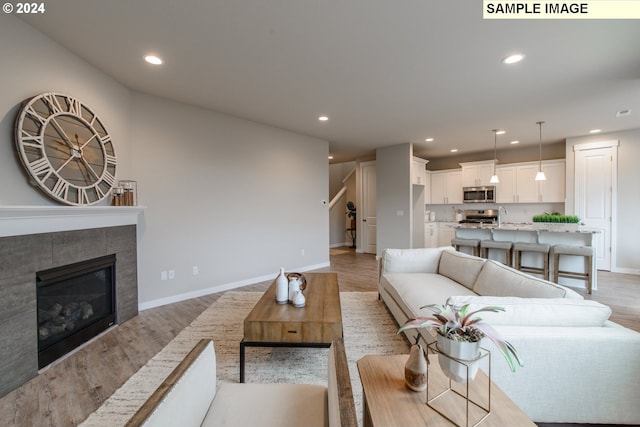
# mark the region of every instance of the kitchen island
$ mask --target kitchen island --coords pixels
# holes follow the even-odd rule
[[[504,223],[499,225],[495,224],[459,224],[456,228],[456,238],[532,243],[545,243],[550,245],[585,246],[595,247],[597,242],[597,235],[598,231],[584,228],[569,224],[565,226],[560,224],[530,223]],[[560,261],[562,270],[581,272],[585,271],[584,257],[572,256],[562,256]],[[525,253],[522,258],[522,265],[538,267],[543,266],[543,254]],[[587,290],[585,280],[560,277],[558,282],[563,285]],[[487,258],[505,262],[504,251],[490,250]],[[597,290],[596,259],[595,254],[591,273],[593,278],[593,290]],[[549,261],[550,272],[554,270],[553,257]],[[461,251],[471,253],[470,248],[460,247]],[[554,274],[550,273],[551,279]]]

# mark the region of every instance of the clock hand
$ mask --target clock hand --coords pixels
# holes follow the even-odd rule
[[[93,175],[96,180],[99,180],[100,178],[95,171],[88,162],[84,159],[85,158],[80,156],[79,159],[85,166],[88,171]]]
[[[81,144],[83,145],[81,146],[78,144],[80,150],[81,150],[87,146],[87,145],[98,135],[94,133],[92,137],[88,139],[85,143]],[[76,136],[76,141],[77,139],[77,134]]]
[[[55,172],[59,174],[60,171],[72,160],[76,158],[76,156],[72,154]]]
[[[68,148],[67,144],[62,141],[58,140],[54,140],[54,142],[55,142],[63,146],[64,146],[65,149],[60,148],[56,146],[48,145],[47,146],[48,149],[55,150],[56,152],[63,153],[68,156],[70,152],[69,146]]]
[[[62,138],[66,144],[70,146],[73,149],[77,149],[77,147],[73,145],[73,144],[62,127],[60,125],[54,117],[51,121],[51,123],[54,128]]]

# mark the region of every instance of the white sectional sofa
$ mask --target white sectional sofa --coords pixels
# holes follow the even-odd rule
[[[484,339],[482,345],[492,351],[491,378],[535,422],[561,423],[640,424],[640,333],[623,327],[608,320],[611,313],[609,307],[583,298],[571,289],[525,274],[497,262],[456,252],[451,248],[430,248],[426,249],[388,249],[383,252],[379,266],[379,294],[401,326],[409,318],[429,315],[428,311],[419,308],[427,304],[470,303],[474,307],[497,305],[506,308],[504,313],[482,313],[482,318],[496,328],[515,347],[526,365],[513,372],[489,340]],[[416,332],[409,330],[406,335],[411,339]],[[431,340],[432,336],[423,331],[422,335]]]
[[[129,421],[127,427],[141,426],[152,427],[166,426],[171,427],[220,426],[241,427],[252,426],[297,427],[301,426],[318,427],[357,427],[357,421],[343,340],[334,341],[329,351],[328,370],[328,385],[283,384],[225,383],[217,387],[215,350],[212,340],[201,340]]]

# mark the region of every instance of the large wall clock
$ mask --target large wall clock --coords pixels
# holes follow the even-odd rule
[[[114,147],[110,136],[102,122],[92,110],[77,99],[70,96],[56,93],[44,93],[25,101],[16,119],[15,140],[19,157],[29,176],[31,181],[49,196],[58,201],[70,205],[91,205],[99,202],[109,195],[115,183],[117,161]]]

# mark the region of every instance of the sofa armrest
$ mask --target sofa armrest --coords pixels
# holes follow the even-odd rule
[[[179,417],[181,426],[200,425],[207,412],[216,392],[216,368],[215,353],[213,343],[210,339],[202,339],[196,345],[168,376],[126,424],[126,427],[153,426],[172,425],[172,421],[175,416]]]
[[[358,427],[357,417],[351,383],[343,337],[333,341],[329,354],[328,372],[328,393],[329,427]]]
[[[385,249],[380,259],[379,278],[386,273],[437,273],[441,254],[450,247],[441,247],[439,248],[396,249]]]

